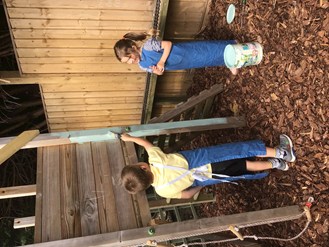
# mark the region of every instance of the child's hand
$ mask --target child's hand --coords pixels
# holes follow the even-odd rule
[[[121,134],[121,140],[126,141],[130,141],[131,137],[129,134],[125,133]]]
[[[152,66],[149,68],[151,68],[153,73],[158,75],[162,75],[164,71],[165,70],[159,70],[157,66]]]
[[[155,66],[159,69],[158,70],[163,72],[164,70],[165,63],[164,62],[160,60],[157,64],[157,66]]]

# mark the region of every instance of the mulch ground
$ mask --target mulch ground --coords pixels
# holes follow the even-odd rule
[[[297,158],[296,162],[290,164],[290,170],[286,172],[273,171],[267,178],[259,181],[241,181],[238,186],[233,184],[221,184],[204,189],[214,192],[217,196],[217,203],[202,205],[203,215],[207,217],[232,214],[257,210],[296,205],[304,206],[310,195],[316,199],[311,211],[313,220],[306,232],[299,238],[290,242],[274,241],[260,241],[265,246],[302,246],[319,247],[329,246],[328,232],[329,222],[329,192],[328,188],[329,180],[329,110],[328,90],[329,84],[329,44],[328,40],[329,24],[329,3],[324,3],[321,7],[318,0],[303,0],[289,1],[283,0],[247,1],[244,10],[239,1],[217,1],[213,0],[209,14],[209,23],[200,35],[200,39],[235,39],[241,42],[258,41],[264,46],[264,58],[259,65],[242,68],[237,76],[233,76],[227,68],[206,68],[196,70],[192,87],[188,91],[189,96],[195,95],[217,83],[225,84],[225,90],[220,96],[214,110],[212,117],[245,116],[247,123],[245,128],[209,132],[194,140],[189,148],[212,145],[222,143],[260,138],[269,146],[278,145],[279,133],[285,133],[293,139]],[[305,227],[305,217],[298,220],[246,229],[242,229],[243,234],[286,238],[296,236]],[[225,20],[226,11],[230,3],[236,4],[236,16],[232,24],[228,25]],[[224,244],[220,246],[234,246]]]

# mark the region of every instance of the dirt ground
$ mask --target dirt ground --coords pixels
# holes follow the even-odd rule
[[[310,195],[316,199],[311,209],[313,220],[309,227],[301,237],[293,241],[260,241],[265,246],[289,246],[322,247],[329,246],[328,232],[329,224],[329,170],[329,102],[328,98],[329,76],[329,44],[328,40],[329,24],[329,5],[326,1],[310,0],[289,1],[285,0],[247,1],[243,11],[240,1],[213,0],[209,14],[209,23],[200,35],[200,39],[236,39],[241,42],[258,41],[264,46],[264,58],[259,65],[242,68],[237,76],[233,76],[226,68],[208,68],[196,70],[192,86],[188,92],[189,96],[197,94],[201,91],[217,83],[224,83],[225,91],[220,95],[212,117],[222,117],[236,115],[245,116],[247,123],[246,128],[209,132],[192,142],[190,148],[243,140],[260,138],[269,146],[277,146],[280,133],[285,133],[293,139],[297,158],[296,163],[290,163],[290,170],[286,172],[273,171],[266,179],[258,181],[243,181],[238,184],[222,184],[204,189],[214,192],[217,196],[217,203],[202,205],[203,214],[207,217],[294,205],[304,206]],[[251,235],[288,238],[297,235],[305,225],[305,217],[298,220],[246,229],[242,229],[242,234]],[[226,11],[230,3],[236,4],[236,16],[232,24],[228,25],[225,20]],[[320,7],[320,1],[325,3]],[[234,246],[222,244],[221,246]]]

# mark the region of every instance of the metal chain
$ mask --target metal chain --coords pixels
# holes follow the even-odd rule
[[[153,23],[153,29],[156,30],[158,29],[160,12],[161,0],[157,0],[155,5]],[[144,98],[143,105],[142,116],[141,123],[143,123],[148,120],[146,118],[145,120],[146,112],[147,98],[148,98],[146,94],[145,96]],[[146,78],[146,83],[145,91],[147,95],[150,87],[151,73],[148,72]]]

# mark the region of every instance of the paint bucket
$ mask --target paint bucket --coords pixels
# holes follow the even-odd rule
[[[225,65],[229,68],[239,68],[254,65],[256,65],[260,63],[263,57],[263,49],[261,45],[257,42],[249,42],[251,43],[231,44],[226,46],[224,52],[224,57]]]

